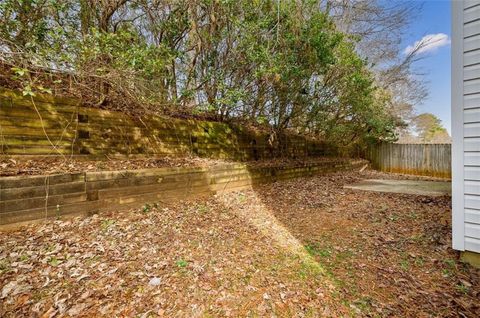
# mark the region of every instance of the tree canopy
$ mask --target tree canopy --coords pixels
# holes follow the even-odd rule
[[[418,135],[422,142],[429,143],[451,143],[451,138],[447,131],[442,125],[441,121],[438,117],[433,114],[429,113],[422,113],[414,118],[415,129]]]
[[[379,83],[366,58],[358,54],[358,44],[363,36],[342,31],[322,1],[312,0],[92,0],[5,0],[0,3],[0,60],[2,64],[0,84],[22,89],[25,94],[48,92],[78,96],[88,105],[120,110],[133,114],[153,112],[187,116],[199,116],[220,120],[232,120],[266,126],[276,132],[289,130],[334,142],[342,146],[362,144],[370,140],[394,140],[396,128],[401,122],[392,110],[393,91]]]

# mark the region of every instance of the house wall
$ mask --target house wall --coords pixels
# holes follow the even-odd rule
[[[453,241],[453,248],[458,250],[475,252],[480,253],[480,0],[469,0],[465,1],[452,1],[452,135],[453,139],[452,152],[452,186],[453,190],[452,201],[453,215],[452,219]]]

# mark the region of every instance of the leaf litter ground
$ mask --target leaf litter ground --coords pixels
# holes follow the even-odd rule
[[[333,174],[256,186],[253,190],[220,194],[209,199],[180,202],[170,205],[146,205],[140,209],[121,213],[115,212],[30,226],[14,232],[0,233],[0,317],[24,316],[55,317],[65,316],[172,317],[320,317],[362,316],[381,317],[480,317],[480,282],[479,271],[459,261],[457,252],[451,250],[450,219],[450,198],[366,192],[342,189],[344,185],[366,178],[392,178],[397,176],[366,171]]]

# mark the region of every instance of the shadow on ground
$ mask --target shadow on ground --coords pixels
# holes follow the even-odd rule
[[[206,200],[179,201],[173,204],[150,204],[126,213],[111,212],[89,217],[30,226],[18,231],[0,235],[0,315],[5,317],[24,316],[56,316],[223,317],[295,317],[384,316],[409,317],[434,316],[454,316],[479,317],[478,301],[480,286],[479,271],[458,262],[458,254],[450,248],[450,198],[366,192],[342,188],[364,178],[384,178],[390,176],[372,172],[349,172],[257,185],[253,189],[219,194]]]
[[[451,201],[449,196],[435,196],[373,192],[345,189],[344,186],[367,178],[376,179],[399,178],[376,172],[342,173],[321,177],[305,178],[265,185],[256,185],[248,197],[247,206],[255,206],[253,215],[241,215],[271,237],[273,241],[281,242],[285,236],[290,237],[295,246],[300,247],[312,257],[334,282],[335,291],[355,314],[389,316],[457,316],[478,317],[480,313],[478,300],[480,288],[479,271],[459,261],[459,254],[451,249]],[[246,210],[239,207],[240,214],[251,213]],[[263,219],[259,224],[258,219],[261,214]]]

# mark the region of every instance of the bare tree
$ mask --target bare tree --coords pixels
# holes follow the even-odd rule
[[[421,8],[421,4],[410,1],[402,1],[384,2],[376,0],[326,0],[323,5],[340,30],[357,38],[357,50],[368,62],[375,73],[378,86],[392,93],[391,106],[391,113],[408,122],[412,118],[415,105],[422,102],[428,94],[420,73],[414,69],[414,63],[421,58],[417,53],[425,43],[421,43],[406,55],[400,46],[402,37],[405,33],[407,28]]]

